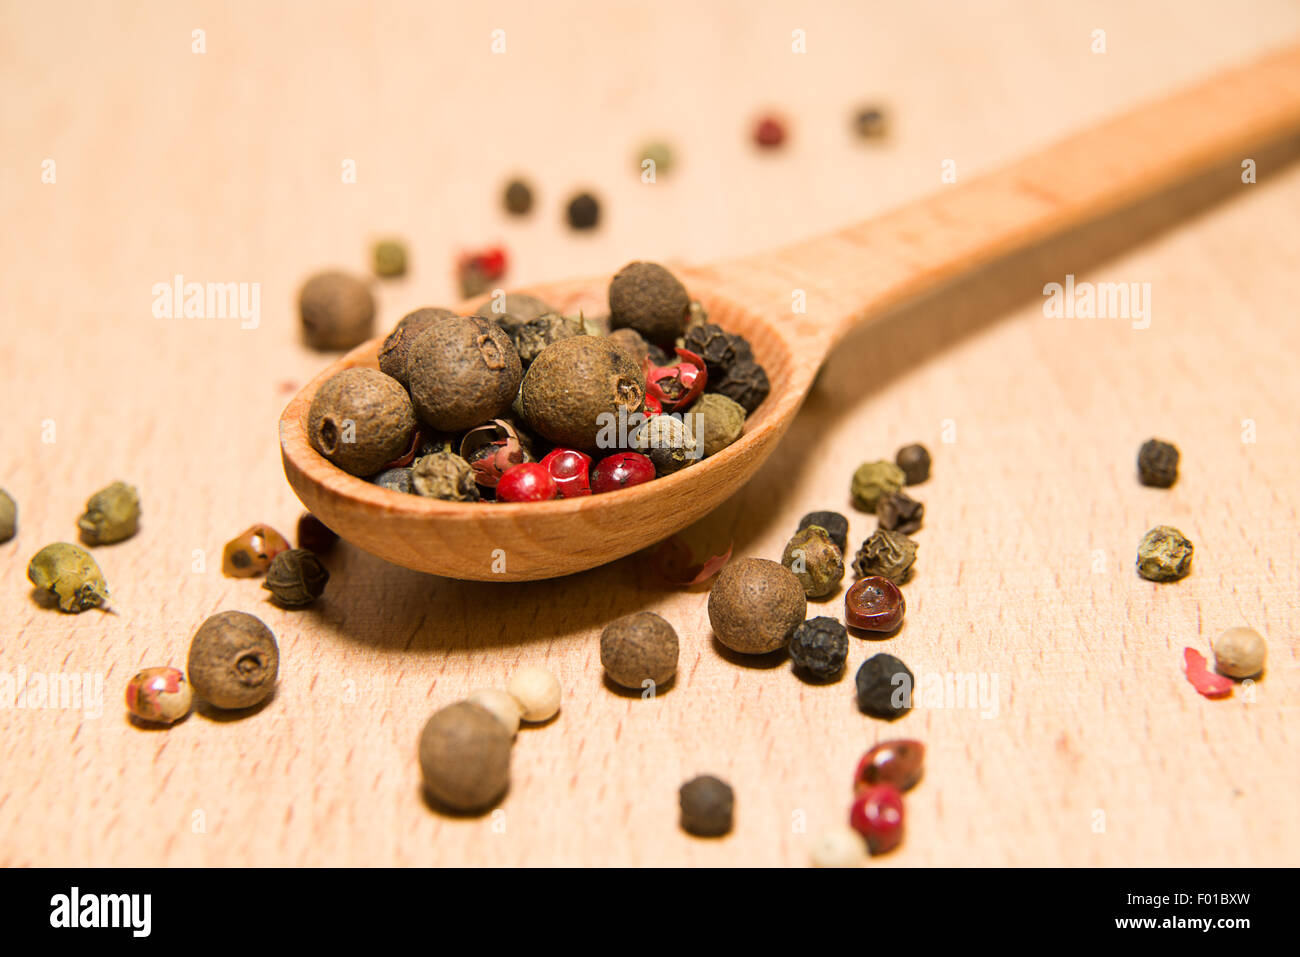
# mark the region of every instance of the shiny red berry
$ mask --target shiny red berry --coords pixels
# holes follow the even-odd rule
[[[868,787],[858,792],[850,810],[850,825],[864,837],[872,854],[881,854],[890,851],[900,843],[903,835],[904,817],[902,796],[894,786],[882,784]]]
[[[856,771],[854,781],[855,791],[860,792],[874,785],[891,785],[900,791],[906,791],[915,785],[922,775],[925,747],[920,741],[907,739],[901,739],[881,742],[869,750],[860,761]]]
[[[857,581],[845,595],[846,623],[849,627],[876,632],[889,632],[894,630],[902,623],[906,610],[905,600],[899,587],[888,579],[881,577],[868,577]]]
[[[589,476],[591,457],[579,451],[569,449],[557,448],[542,458],[540,464],[546,468],[557,486],[558,496],[562,498],[578,497],[592,494]]]
[[[642,411],[647,416],[651,416],[658,415],[663,413],[663,407],[659,399],[651,394],[647,393],[644,398]]]
[[[754,130],[754,140],[760,147],[771,148],[779,146],[783,143],[786,137],[786,130],[782,121],[774,116],[765,116],[760,119]]]
[[[591,475],[591,487],[594,494],[604,493],[653,480],[655,476],[654,465],[648,457],[638,453],[627,452],[613,454],[601,460],[594,468]]]
[[[556,498],[557,492],[556,483],[547,469],[539,463],[522,463],[507,470],[501,477],[496,487],[496,496],[498,501],[507,502],[522,502],[545,501]]]

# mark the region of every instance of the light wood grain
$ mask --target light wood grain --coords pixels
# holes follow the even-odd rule
[[[752,481],[695,531],[774,558],[803,511],[846,507],[851,467],[919,439],[936,453],[907,624],[897,639],[853,643],[850,669],[878,649],[899,655],[917,672],[997,675],[998,713],[924,708],[887,727],[854,712],[849,682],[809,688],[779,663],[757,668],[722,656],[710,639],[703,593],[659,588],[636,558],[562,581],[499,585],[428,578],[344,547],[331,559],[332,589],[319,609],[297,615],[267,606],[257,585],[219,576],[220,544],[255,519],[289,530],[299,509],[278,462],[276,417],[324,363],[296,343],[295,286],[322,265],[362,267],[366,240],[391,230],[411,240],[413,275],[378,289],[383,317],[454,298],[448,270],[455,248],[506,241],[518,284],[611,272],[634,257],[704,264],[845,226],[933,192],[943,159],[955,158],[960,181],[1296,37],[1300,19],[1293,5],[1098,4],[1081,11],[1038,5],[722,5],[404,6],[146,4],[127,14],[105,4],[6,5],[0,15],[3,170],[0,295],[7,346],[0,363],[4,484],[21,503],[19,537],[0,547],[0,671],[103,674],[105,711],[0,709],[0,862],[11,864],[802,864],[807,837],[844,815],[856,757],[878,737],[906,734],[927,742],[928,776],[909,797],[905,846],[871,866],[954,864],[1291,864],[1296,863],[1298,542],[1294,290],[1300,186],[1294,146],[1259,153],[1259,184],[1213,176],[995,266],[844,341],[777,450]],[[421,803],[413,749],[431,709],[504,679],[523,660],[553,667],[567,689],[558,721],[520,734],[503,818],[444,819]],[[181,661],[197,623],[223,607],[257,612],[280,636],[283,675],[275,699],[254,717],[224,724],[196,715],[166,733],[131,728],[116,703],[127,678],[141,666]],[[146,522],[136,539],[98,550],[117,614],[68,617],[35,606],[23,571],[45,542],[70,538],[86,496],[118,476],[141,487]],[[595,636],[611,617],[645,607],[666,615],[683,639],[679,679],[654,702],[619,696],[601,681]],[[1181,649],[1245,621],[1270,638],[1270,666],[1252,701],[1200,699],[1180,675]],[[179,272],[197,281],[261,281],[263,324],[153,319],[151,287]],[[1045,318],[1041,288],[1069,272],[1083,280],[1152,283],[1153,323]],[[695,842],[676,830],[676,786],[701,770],[726,776],[738,790],[738,830],[723,842]],[[1198,546],[1191,577],[1158,587],[1132,573],[1141,532],[1162,521],[1180,526]],[[1132,471],[1137,445],[1152,434],[1179,442],[1184,475],[1169,492],[1139,487]],[[564,194],[583,184],[600,189],[609,215],[597,236],[571,236],[558,225]],[[747,118],[768,103],[790,112],[794,135],[782,155],[757,156],[745,141]],[[631,153],[643,137],[667,133],[679,144],[681,168],[651,188],[637,181]],[[890,103],[897,135],[876,149],[852,140],[847,115],[861,98]],[[496,187],[518,167],[536,178],[541,207],[526,225],[496,211]],[[506,28],[511,52],[492,58],[488,32]],[[809,54],[790,54],[791,29],[808,30]],[[1090,30],[1107,29],[1109,53],[1089,53]],[[208,54],[189,53],[194,27],[208,29]],[[339,184],[344,157],[358,160],[359,182]],[[861,541],[875,520],[853,513],[851,539]],[[44,158],[58,160],[58,183],[39,182]]]

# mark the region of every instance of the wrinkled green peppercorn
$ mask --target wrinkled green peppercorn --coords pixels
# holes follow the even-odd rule
[[[684,286],[663,265],[647,262],[632,262],[621,269],[612,279],[608,294],[612,329],[633,328],[648,341],[668,347],[684,333],[689,312],[690,299]]]
[[[533,194],[527,183],[519,179],[515,179],[508,183],[503,195],[503,203],[506,211],[513,215],[525,215],[531,210],[533,203]]]
[[[324,352],[354,348],[371,337],[375,310],[373,297],[363,280],[339,271],[327,271],[311,277],[304,285],[299,296],[299,307],[304,341],[310,347]]]
[[[373,475],[410,448],[416,423],[411,400],[399,382],[377,370],[365,368],[349,368],[336,373],[317,390],[308,412],[308,434],[312,447],[341,469],[357,476]]]
[[[848,521],[842,514],[832,511],[818,511],[806,514],[800,521],[797,531],[801,531],[813,525],[819,526],[826,530],[835,544],[844,554],[847,550]]]
[[[717,837],[725,835],[732,829],[734,813],[734,793],[731,787],[716,777],[704,775],[687,782],[679,789],[679,799],[681,811],[681,826],[686,832],[699,837]]]
[[[137,490],[131,485],[118,481],[95,493],[87,502],[85,513],[77,520],[83,542],[91,546],[115,543],[126,539],[135,534],[139,527],[140,505]]]
[[[555,312],[528,321],[510,326],[506,331],[515,347],[524,369],[528,368],[541,351],[557,341],[585,334],[581,321],[575,318],[567,318]]]
[[[6,490],[0,488],[0,543],[7,542],[15,536],[17,525],[17,506],[15,501]]]
[[[439,321],[457,317],[456,313],[443,308],[425,307],[412,312],[403,317],[381,346],[378,356],[379,369],[405,386],[409,386],[407,367],[408,352],[413,341]]]
[[[924,512],[924,505],[916,501],[901,490],[883,495],[877,502],[876,511],[879,528],[895,531],[910,535],[921,528]]]
[[[66,543],[55,543],[42,548],[30,561],[27,574],[33,585],[57,598],[59,608],[64,612],[79,613],[89,608],[104,606],[110,596],[100,569],[90,554],[78,546]]]
[[[879,653],[866,660],[856,674],[855,681],[858,707],[865,713],[890,720],[900,717],[911,709],[915,683],[914,675],[901,660],[889,654]]]
[[[842,674],[847,658],[849,645],[847,632],[844,626],[832,617],[817,617],[801,623],[794,631],[789,644],[789,653],[796,667],[817,681],[827,682],[835,680]]]
[[[427,329],[413,341],[408,351],[407,366],[411,398],[419,419],[439,431],[462,431],[502,415],[509,410],[518,392],[523,372],[521,362],[512,342],[498,324],[482,318],[459,317],[444,320]]]
[[[645,421],[634,430],[629,439],[630,448],[647,456],[655,466],[657,476],[667,475],[692,465],[700,459],[700,447],[692,429],[695,423],[687,424],[680,418],[670,415],[656,415]]]
[[[1179,580],[1190,572],[1194,548],[1192,543],[1176,528],[1169,526],[1158,526],[1151,529],[1145,534],[1138,547],[1137,564],[1139,573],[1142,577],[1155,582],[1165,582]]]
[[[787,544],[782,557],[782,564],[791,570],[799,580],[808,598],[822,598],[833,592],[842,580],[845,570],[842,552],[825,529],[819,526],[810,526],[797,533]]]
[[[900,490],[906,482],[903,470],[893,463],[883,460],[861,464],[852,476],[851,493],[855,506],[867,512],[874,512],[881,496]]]
[[[711,589],[708,602],[708,611],[714,634],[723,645],[741,654],[765,654],[785,646],[795,628],[805,619],[807,607],[806,596],[798,579],[783,565],[764,559],[744,558],[727,563]]]
[[[662,686],[672,679],[677,669],[679,646],[678,636],[672,626],[659,615],[649,612],[639,612],[621,618],[611,623],[603,630],[600,641],[600,657],[602,665],[611,680],[622,687],[641,690],[648,682],[653,686]]]
[[[322,594],[329,579],[329,574],[315,554],[307,549],[297,548],[282,552],[274,558],[268,570],[262,587],[270,592],[275,603],[288,608],[306,607]]]
[[[444,707],[432,715],[422,730],[417,748],[424,786],[435,800],[454,810],[464,812],[479,811],[496,802],[509,786],[512,735],[497,717],[484,707],[467,701]]]
[[[683,347],[704,359],[710,382],[720,381],[734,364],[741,360],[753,360],[750,344],[741,336],[729,333],[717,325],[705,321],[689,326],[684,335]]]
[[[1153,438],[1144,443],[1140,448],[1138,458],[1139,477],[1142,484],[1147,486],[1165,488],[1171,487],[1177,480],[1180,455],[1179,450],[1172,444]]]
[[[405,246],[401,241],[390,239],[376,242],[372,249],[372,256],[373,268],[376,275],[382,278],[392,278],[404,275],[407,269],[407,251]]]
[[[480,495],[471,465],[459,455],[449,452],[437,452],[415,459],[411,477],[413,491],[422,496],[451,501],[470,502],[479,501]]]
[[[915,485],[925,482],[929,478],[931,467],[931,456],[925,446],[918,444],[912,444],[899,449],[896,455],[896,464],[903,471],[907,485]]]
[[[691,424],[697,438],[702,445],[704,458],[715,454],[736,441],[743,433],[746,417],[744,408],[726,396],[716,393],[705,393],[691,406],[688,415],[693,417]]]
[[[408,494],[414,492],[413,481],[413,467],[396,467],[383,471],[370,480],[376,485],[390,490]]]
[[[727,370],[724,376],[718,381],[709,383],[708,390],[722,394],[732,399],[742,406],[748,414],[752,414],[770,393],[770,384],[764,368],[751,359],[737,359]]]
[[[260,703],[272,692],[278,673],[278,647],[271,631],[259,618],[240,611],[224,611],[206,619],[193,636],[188,656],[186,672],[193,689],[200,698],[216,708],[231,710],[249,708]]]
[[[853,563],[853,567],[858,577],[885,577],[897,585],[902,585],[910,578],[917,551],[917,543],[901,533],[878,528],[862,545]]]
[[[645,396],[645,378],[641,367],[626,350],[602,337],[578,336],[554,343],[535,359],[524,377],[518,407],[527,425],[534,431],[557,445],[580,450],[615,447],[616,443],[609,441],[601,446],[601,435],[616,435],[620,409],[629,414],[640,410]]]

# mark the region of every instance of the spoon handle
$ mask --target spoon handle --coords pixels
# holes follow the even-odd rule
[[[1242,179],[1252,150],[1300,132],[1300,46],[1290,46],[1243,67],[1227,70],[1202,83],[1085,130],[995,172],[946,186],[928,197],[841,231],[755,256],[699,270],[723,293],[776,321],[773,325],[789,336],[791,350],[814,366],[851,327],[988,263],[1225,164],[1234,164],[1223,175]],[[793,306],[796,289],[806,294],[806,313],[798,314]]]

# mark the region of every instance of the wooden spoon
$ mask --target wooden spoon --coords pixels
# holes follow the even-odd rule
[[[1081,133],[992,174],[943,188],[932,196],[857,226],[769,253],[707,268],[674,270],[719,326],[747,337],[771,381],[771,394],[747,423],[744,436],[730,447],[673,475],[613,493],[533,504],[458,504],[386,490],[338,470],[310,447],[305,430],[308,408],[319,385],[344,367],[376,367],[380,338],[360,346],[330,366],[290,402],[279,421],[285,474],[301,502],[341,537],[394,564],[453,578],[498,581],[542,579],[590,569],[654,544],[704,516],[740,488],[764,462],[794,418],[824,357],[850,329],[986,264],[1228,162],[1245,161],[1251,150],[1300,131],[1300,47],[1292,47]],[[540,285],[527,290],[566,312],[604,313],[608,275],[594,279]],[[793,312],[795,290],[803,290],[806,313]]]

